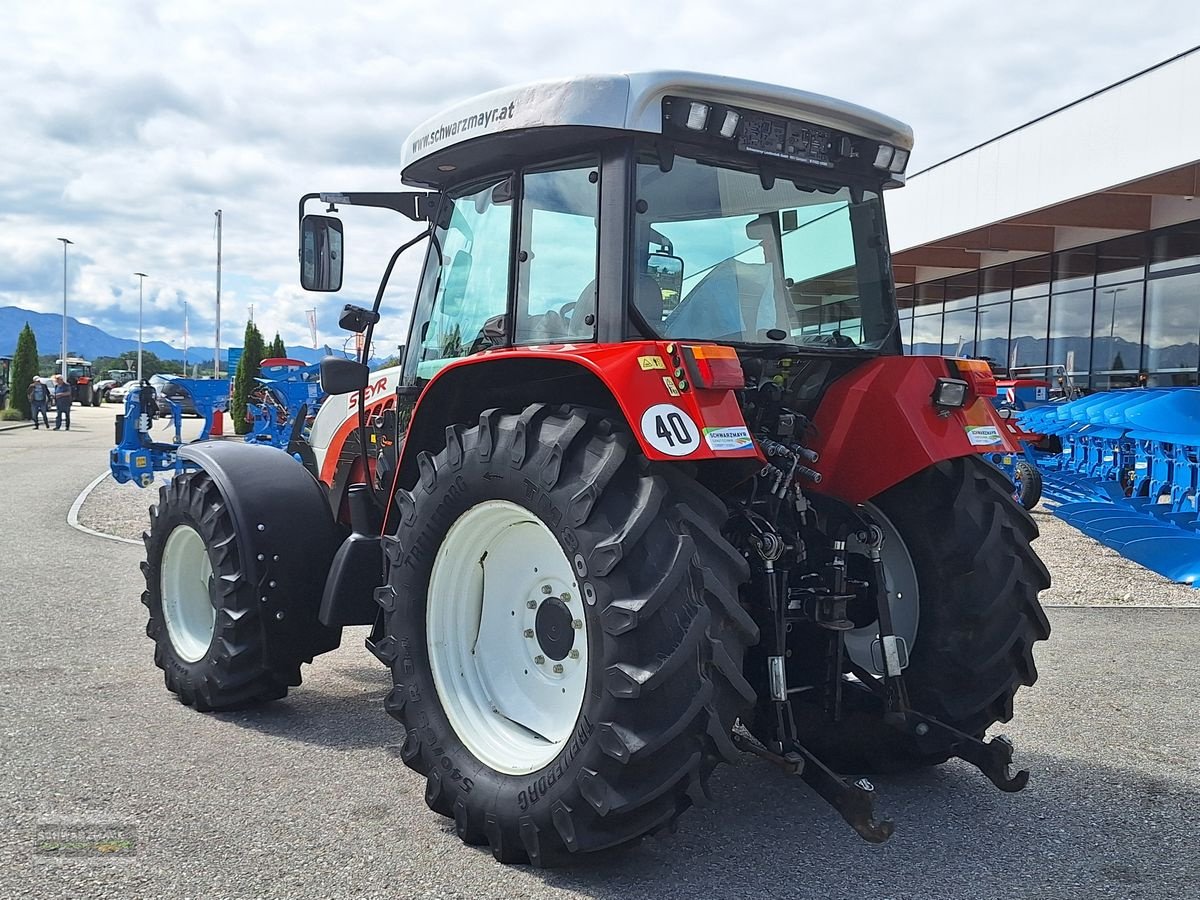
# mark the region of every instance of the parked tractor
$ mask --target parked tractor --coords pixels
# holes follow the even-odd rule
[[[102,398],[100,393],[96,388],[91,362],[85,359],[68,355],[66,362],[67,382],[71,385],[73,402],[77,402],[85,406],[99,406]],[[55,361],[56,369],[61,368],[64,361],[60,358]]]
[[[404,731],[402,759],[425,779],[425,801],[469,844],[487,844],[497,860],[545,866],[671,828],[687,807],[704,800],[713,767],[748,751],[803,779],[869,841],[885,841],[894,827],[875,816],[869,775],[966,759],[1004,791],[1020,790],[1029,773],[1011,771],[1012,744],[984,733],[1013,714],[1014,695],[1037,678],[1032,650],[1051,630],[1036,598],[1050,578],[1030,545],[1038,530],[986,453],[1018,451],[989,402],[996,385],[985,361],[902,355],[882,193],[902,185],[913,136],[905,124],[852,104],[788,88],[696,74],[648,73],[546,82],[482,95],[421,124],[404,143],[402,179],[414,192],[306,195],[300,202],[301,285],[312,291],[341,288],[344,236],[339,206],[388,207],[424,227],[392,255],[371,309],[346,305],[340,325],[362,335],[365,362],[396,257],[421,243],[426,256],[401,366],[372,376],[363,361],[326,358],[320,375],[328,397],[309,430],[317,478],[287,455],[255,444],[204,442],[178,448],[193,470],[163,486],[145,538],[147,627],[169,690],[200,711],[243,708],[283,697],[315,657],[338,646],[344,626],[370,626],[367,648],[392,672],[384,706]]]

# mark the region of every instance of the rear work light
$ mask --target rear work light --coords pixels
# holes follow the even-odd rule
[[[902,148],[897,148],[885,143],[881,143],[878,148],[873,165],[877,169],[894,174],[903,174],[909,159],[910,151]]]
[[[705,389],[742,389],[745,385],[744,374],[736,352],[733,348],[716,345],[680,345],[682,358],[694,387]]]
[[[969,389],[967,382],[959,379],[947,378],[938,378],[932,393],[932,403],[939,411],[944,413],[954,409],[959,409],[966,405]]]

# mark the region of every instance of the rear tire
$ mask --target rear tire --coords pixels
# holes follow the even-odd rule
[[[155,643],[154,661],[163,670],[166,687],[184,703],[201,711],[238,709],[284,697],[289,687],[301,684],[300,666],[306,659],[275,646],[268,655],[261,605],[253,584],[244,576],[234,521],[216,484],[208,473],[201,471],[179,475],[161,488],[158,505],[151,508],[151,526],[143,536],[148,557],[141,566],[147,584],[141,600],[150,612],[146,633]]]
[[[1014,503],[1008,479],[990,464],[973,456],[939,462],[872,500],[897,528],[915,565],[919,586],[919,625],[904,678],[912,707],[970,735],[981,736],[991,724],[1011,720],[1015,691],[1037,681],[1032,645],[1048,638],[1051,629],[1036,597],[1050,582],[1048,572],[1030,545],[1039,532],[1031,517]],[[801,742],[834,768],[857,774],[893,772],[941,763],[950,756],[951,747],[918,740],[882,722],[883,703],[859,690],[845,690],[844,719],[830,724],[817,704],[804,700],[812,691],[797,695],[791,704]]]
[[[648,464],[623,426],[587,409],[533,405],[518,414],[489,410],[476,425],[448,427],[446,449],[417,457],[421,478],[411,493],[400,491],[401,528],[388,542],[389,587],[380,592],[386,631],[375,652],[391,665],[395,685],[384,706],[407,730],[402,759],[426,778],[426,801],[432,810],[454,819],[457,833],[468,844],[487,843],[498,861],[560,864],[568,855],[622,845],[667,827],[706,790],[706,780],[720,758],[734,755],[730,734],[735,719],[755,698],[741,672],[744,647],[757,640],[757,628],[737,602],[738,586],[748,578],[748,564],[719,533],[727,514],[723,503],[676,467]],[[455,666],[444,665],[446,591],[439,587],[458,569],[479,567],[478,616]],[[584,663],[578,705],[566,704],[557,719],[520,715],[513,692],[538,699],[540,688],[523,688],[557,659]],[[458,535],[498,510],[529,534],[524,560],[494,543],[464,544]],[[567,596],[581,642],[579,657],[559,657],[564,648],[543,642],[541,615],[560,593]],[[508,691],[487,704],[488,677],[503,646],[505,660],[518,658],[523,637],[530,660],[513,665]],[[512,730],[513,723],[544,739],[537,752],[513,752],[508,759],[487,738]],[[496,610],[485,588],[489,553],[499,554],[512,594]],[[555,558],[564,561],[566,585],[554,582]],[[444,544],[457,552],[450,563],[441,562]],[[535,609],[538,626],[522,628]],[[482,687],[483,700],[467,702]]]

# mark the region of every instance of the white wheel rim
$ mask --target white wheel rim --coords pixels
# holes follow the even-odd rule
[[[528,774],[549,764],[564,748],[574,732],[583,704],[587,685],[588,637],[584,604],[573,569],[553,533],[532,512],[510,501],[492,500],[471,507],[452,525],[438,552],[432,569],[427,600],[427,644],[434,683],[452,729],[472,754],[491,769],[510,775]]]
[[[166,542],[162,557],[160,586],[164,619],[169,638],[177,655],[186,662],[197,662],[207,653],[215,631],[216,611],[211,597],[212,566],[202,537],[191,526],[180,524],[173,529]]]
[[[915,647],[920,613],[918,580],[915,566],[902,538],[893,523],[876,507],[870,504],[864,504],[872,519],[883,531],[883,542],[880,553],[888,595],[894,633],[905,641],[910,655]],[[872,673],[881,676],[885,673],[877,664],[871,647],[879,638],[879,624],[877,619],[869,624],[849,631],[845,635],[846,651],[854,663]],[[847,540],[847,552],[864,555],[868,552],[865,546],[851,535]]]

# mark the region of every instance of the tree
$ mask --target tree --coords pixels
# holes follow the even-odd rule
[[[18,337],[17,345],[11,367],[10,396],[10,406],[19,410],[26,419],[31,418],[31,410],[27,392],[28,387],[40,369],[35,335],[27,321]]]
[[[267,349],[267,358],[285,358],[287,355],[287,350],[278,332],[276,332],[274,339]]]
[[[237,434],[247,434],[251,429],[251,425],[246,420],[249,393],[257,387],[256,379],[260,372],[260,365],[266,351],[262,335],[253,322],[248,322],[244,334],[243,351],[235,373],[230,408],[230,413]]]

